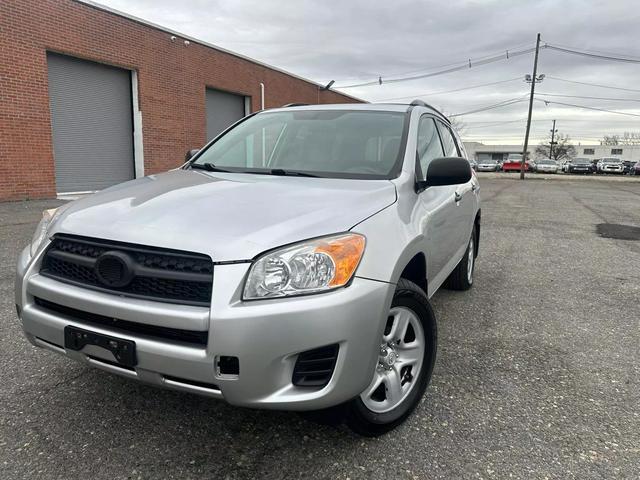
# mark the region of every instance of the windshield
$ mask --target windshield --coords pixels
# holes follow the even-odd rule
[[[497,161],[495,160],[482,160],[481,164],[497,164]]]
[[[540,164],[553,165],[556,163],[552,160],[541,160],[537,162]]]
[[[277,174],[300,173],[312,176],[340,178],[392,178],[398,175],[401,160],[400,149],[405,128],[405,112],[337,110],[294,110],[275,112],[263,112],[250,117],[222,136],[196,158],[192,165],[199,166],[214,166],[220,170],[235,172]]]
[[[602,162],[613,163],[621,163],[621,160],[617,158],[604,158],[603,157]]]
[[[579,158],[575,158],[572,163],[577,164],[590,164],[592,163],[591,160],[587,159]]]
[[[508,161],[521,161],[522,159],[522,155],[520,154],[509,154],[507,158]]]

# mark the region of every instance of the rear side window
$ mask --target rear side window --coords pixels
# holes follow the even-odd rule
[[[455,140],[452,133],[449,128],[439,121],[437,121],[438,128],[442,141],[445,156],[450,157],[459,157],[461,156]]]
[[[443,150],[438,135],[435,123],[431,117],[424,116],[419,120],[417,140],[417,154],[423,178],[425,177],[429,163],[434,159],[443,157]]]

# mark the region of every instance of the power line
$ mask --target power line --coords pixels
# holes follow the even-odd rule
[[[611,89],[624,91],[635,92],[640,93],[640,89],[634,89],[626,88],[615,86],[599,84],[578,81],[572,80],[564,79],[557,77],[547,75],[545,79],[550,79],[570,83],[598,87]]]
[[[543,95],[553,97],[565,97],[570,98],[591,99],[598,100],[617,101],[640,102],[640,99],[632,99],[616,97],[602,97],[586,96],[572,95],[558,94],[548,93],[538,93],[535,95]]]
[[[396,83],[437,76],[457,71],[464,70],[488,64],[533,52],[536,48],[527,48],[529,49],[511,51],[505,50],[505,53],[477,60],[470,59],[459,62],[459,65],[444,70],[406,77],[388,79],[383,80],[381,76],[376,80],[362,83],[341,86],[337,86],[334,88],[342,89],[368,86],[385,84]]]
[[[640,63],[640,59],[634,58],[627,58],[619,56],[607,55],[587,52],[569,48],[565,48],[557,46],[552,45],[547,43],[544,47],[545,48],[562,52],[570,54],[583,56],[605,60],[617,61],[627,63]]]
[[[375,100],[375,103],[382,102],[405,99],[412,98],[416,98],[424,96],[431,96],[462,91],[467,90],[511,82],[522,79],[522,77],[516,77],[510,79],[487,83],[474,85],[450,90],[433,92],[416,94],[414,95],[409,95],[401,97],[387,98],[383,99]]]
[[[640,59],[640,56],[636,55],[627,54],[623,54],[618,52],[614,52],[601,50],[596,50],[592,48],[583,48],[565,45],[554,42],[553,41],[553,45],[557,47],[561,47],[567,49],[578,50],[583,51],[588,53],[592,53],[605,55],[626,57],[627,58],[635,58]]]
[[[585,109],[599,111],[609,113],[629,116],[640,117],[640,114],[631,113],[625,112],[614,111],[600,108],[585,106],[553,101],[537,98],[535,100],[543,102],[548,105],[549,104],[554,104],[572,107]]]
[[[427,72],[436,69],[448,67],[463,64],[468,65],[469,59],[450,63],[425,67],[411,71],[407,71],[400,73],[386,74],[385,77],[404,77],[404,76],[422,72]],[[477,58],[474,62],[498,55],[497,54],[510,56],[512,51],[515,51],[527,45],[530,45],[530,42],[524,42],[507,49],[495,51],[490,54],[488,54]],[[368,76],[360,76],[338,80],[344,82],[361,80],[371,78],[369,74]],[[346,88],[344,87],[335,87],[338,88]],[[378,84],[378,81],[374,82]]]
[[[450,117],[455,117],[477,113],[493,109],[511,105],[517,103],[525,101],[525,99],[521,97],[518,97],[511,99],[491,105],[490,105],[473,110],[461,113],[448,115]]]

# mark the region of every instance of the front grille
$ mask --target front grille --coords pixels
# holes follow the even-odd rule
[[[101,315],[80,310],[35,297],[35,303],[46,311],[62,314],[72,318],[75,321],[89,327],[94,326],[105,327],[114,332],[121,332],[126,333],[139,334],[164,340],[177,341],[200,345],[207,345],[208,331],[198,331],[186,330],[143,324]]]
[[[331,345],[300,353],[297,358],[293,373],[292,382],[295,386],[312,387],[323,387],[329,383],[335,367],[339,348],[337,344]]]
[[[211,297],[213,264],[210,258],[205,255],[130,244],[65,235],[56,235],[45,253],[40,273],[52,278],[84,287],[131,297],[184,304],[209,306]],[[110,256],[110,262],[102,261]]]

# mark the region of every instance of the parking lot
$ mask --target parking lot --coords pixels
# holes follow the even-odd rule
[[[640,226],[640,181],[589,181],[559,176],[551,182],[539,177],[522,183],[514,176],[480,175],[483,201],[482,237],[474,287],[470,292],[439,291],[432,300],[439,322],[439,352],[433,378],[422,403],[408,422],[381,439],[360,439],[345,429],[319,426],[290,413],[238,409],[206,398],[155,389],[88,368],[50,352],[31,347],[22,336],[14,309],[13,272],[16,254],[29,240],[42,209],[59,204],[58,200],[0,204],[0,478],[179,478],[639,478],[640,468],[640,241],[604,238],[596,233],[597,224],[608,223]]]

